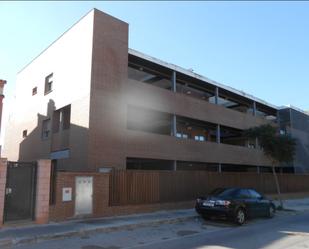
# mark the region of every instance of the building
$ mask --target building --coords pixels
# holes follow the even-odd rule
[[[278,114],[280,127],[282,133],[285,133],[290,135],[296,139],[296,151],[294,161],[292,166],[292,170],[296,173],[309,173],[309,115],[305,112],[294,107],[283,107],[279,110]]]
[[[8,121],[5,144],[5,156],[12,161],[30,161],[38,159],[50,158],[59,170],[88,171],[110,168],[133,169],[188,170],[250,171],[266,170],[270,163],[259,148],[256,140],[252,141],[242,136],[242,130],[259,125],[277,122],[277,107],[255,97],[216,82],[193,72],[165,62],[128,48],[128,24],[98,10],[94,9],[73,26],[24,68],[18,73],[15,108]]]

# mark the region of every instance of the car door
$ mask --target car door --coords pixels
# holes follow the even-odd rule
[[[250,196],[254,201],[255,199],[255,211],[257,216],[263,216],[267,215],[267,213],[269,209],[269,201],[267,199],[263,198],[263,196],[253,189],[248,189]]]
[[[256,202],[255,200],[251,198],[249,191],[246,189],[239,189],[237,194],[236,195],[239,202],[244,204],[246,208],[247,214],[248,216],[252,217],[256,216]]]

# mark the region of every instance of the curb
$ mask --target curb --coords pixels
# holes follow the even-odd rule
[[[45,234],[37,236],[22,237],[18,238],[4,239],[0,239],[0,248],[8,248],[15,245],[30,244],[35,243],[52,240],[62,239],[93,234],[103,232],[112,232],[124,230],[158,225],[165,224],[173,224],[182,222],[190,220],[199,216],[195,215],[191,215],[184,217],[176,218],[172,218],[143,222],[132,224],[127,224],[118,226],[100,227],[89,228],[78,230],[74,230],[58,233],[49,234]]]

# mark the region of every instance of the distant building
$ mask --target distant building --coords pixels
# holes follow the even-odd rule
[[[290,135],[296,139],[296,149],[295,158],[292,167],[295,173],[309,173],[309,116],[307,113],[292,107],[286,107],[279,110],[279,117],[280,123],[279,121],[281,131]]]
[[[277,122],[277,107],[253,96],[224,85],[185,69],[165,62],[128,48],[128,24],[97,10],[93,10],[72,27],[18,73],[15,107],[10,116],[5,138],[5,155],[10,160],[30,161],[42,158],[50,158],[59,170],[103,170],[107,168],[173,170],[265,171],[272,164],[260,149],[256,140],[249,140],[242,135],[243,130],[258,125]]]

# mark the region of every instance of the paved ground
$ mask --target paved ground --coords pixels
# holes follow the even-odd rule
[[[145,249],[169,249],[217,248],[235,248],[239,249],[274,248],[301,248],[297,246],[308,246],[303,248],[309,248],[309,211],[303,212],[279,212],[274,219],[261,219],[250,221],[243,226],[239,227],[224,221],[204,221],[203,219],[197,218],[173,224],[161,224],[145,227],[134,228],[118,231],[81,235],[77,237],[58,240],[47,241],[35,244],[22,245],[12,247],[16,249],[112,249],[138,248]]]
[[[292,199],[284,200],[283,203],[284,208],[287,209],[297,211],[304,211],[309,210],[309,198],[304,198],[300,199]]]
[[[296,228],[287,233],[280,232],[281,238],[296,239],[309,238],[307,230],[302,227],[302,223],[308,221],[309,228],[309,197],[304,199],[284,200],[284,208],[295,211],[280,211],[273,220],[264,219],[249,221],[245,226],[240,228],[226,222],[205,221],[199,218],[193,209],[156,212],[155,213],[106,218],[58,223],[52,223],[48,225],[4,228],[0,230],[0,249],[12,244],[14,248],[27,249],[58,249],[62,248],[71,249],[104,249],[133,248],[148,245],[143,248],[155,248],[162,245],[162,248],[167,248],[165,242],[171,242],[171,248],[174,242],[176,248],[182,248],[182,244],[189,246],[184,248],[192,248],[182,241],[184,237],[187,241],[191,241],[190,237],[195,238],[192,242],[201,242],[200,246],[205,245],[210,241],[216,242],[224,240],[237,244],[238,246],[233,248],[243,248],[236,243],[242,242],[258,244],[258,242],[270,236],[269,240],[277,241],[279,228],[283,231],[290,231],[285,225],[292,225]],[[222,233],[227,237],[221,238]],[[206,242],[202,238],[208,238]],[[257,228],[262,231],[256,232]],[[215,248],[219,248],[217,244]]]
[[[122,216],[96,219],[80,220],[74,220],[69,222],[53,223],[45,225],[30,225],[25,226],[15,225],[11,225],[11,227],[7,227],[0,230],[0,248],[5,245],[14,244],[34,243],[34,242],[46,240],[64,238],[100,232],[109,232],[140,227],[144,227],[153,225],[174,223],[194,219],[197,215],[193,209],[188,209],[184,210],[176,210],[156,212],[144,214]]]
[[[133,247],[135,248],[144,249],[201,249],[205,248],[210,249],[228,249],[232,248],[239,249],[284,249],[309,248],[309,211],[278,217],[272,220],[266,220],[249,223],[241,227],[228,228],[224,230],[207,233],[200,233],[185,237],[172,239],[168,241],[159,241],[146,245]]]

